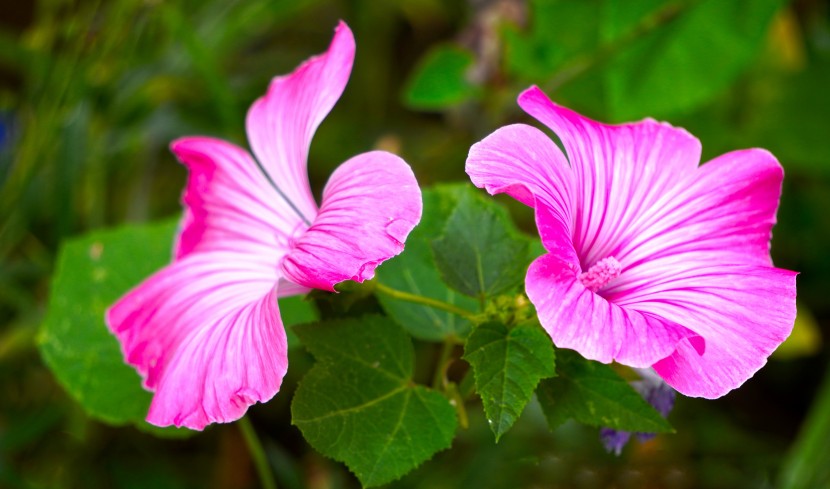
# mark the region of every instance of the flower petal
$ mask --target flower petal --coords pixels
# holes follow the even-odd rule
[[[695,178],[675,193],[671,201],[653,215],[652,222],[619,255],[627,266],[622,275],[609,284],[604,291],[605,297],[625,308],[648,312],[683,325],[699,334],[705,344],[699,353],[682,342],[675,354],[654,366],[677,391],[691,396],[718,397],[739,386],[764,364],[770,353],[789,335],[795,318],[795,273],[771,267],[769,244],[779,199],[783,172],[775,158],[766,151],[754,149],[729,153],[701,166]]]
[[[796,313],[795,301],[796,295],[795,272],[770,267],[747,265],[721,265],[677,271],[673,280],[661,283],[661,290],[648,300],[642,299],[632,308],[683,324],[698,333],[705,340],[705,351],[700,352],[683,341],[678,346],[676,352],[654,365],[655,370],[675,389],[688,396],[716,398],[741,385],[766,363],[766,359],[772,352],[791,333]]]
[[[477,187],[484,188],[492,195],[504,192],[528,206],[534,207],[536,199],[556,213],[567,223],[571,221],[570,211],[574,204],[572,200],[573,186],[573,176],[565,156],[549,137],[534,127],[522,124],[515,124],[500,128],[484,139],[471,147],[466,163],[466,170],[472,181]]]
[[[579,264],[571,239],[572,211],[575,207],[573,200],[573,174],[564,155],[549,137],[534,127],[522,124],[516,124],[501,128],[471,147],[466,164],[466,171],[475,185],[486,190],[491,194],[506,193],[524,204],[536,208],[536,220],[543,243],[547,249],[567,261]]]
[[[189,170],[188,183],[183,195],[185,211],[175,253],[176,258],[180,259],[195,252],[218,251],[222,250],[244,252],[271,258],[271,268],[275,268],[280,258],[288,249],[288,241],[292,232],[302,221],[278,195],[246,151],[232,144],[216,139],[204,137],[186,137],[173,142],[171,146],[172,151]]]
[[[160,426],[175,425],[200,430],[211,422],[228,422],[240,418],[251,404],[268,400],[276,394],[287,368],[287,343],[276,300],[277,277],[274,264],[263,263],[261,258],[245,253],[215,251],[192,254],[159,271],[119,300],[107,311],[107,323],[120,342],[127,362],[135,367],[144,379],[144,387],[155,392],[147,421]]]
[[[696,172],[695,178],[674,192],[664,206],[652,212],[648,220],[643,220],[639,234],[620,244],[617,259],[624,263],[626,269],[623,275],[606,289],[606,296],[621,304],[636,303],[640,297],[659,293],[666,277],[672,282],[678,268],[692,268],[717,264],[746,264],[770,266],[769,244],[780,196],[783,170],[775,158],[765,150],[750,149],[727,153],[701,166]]]
[[[587,358],[606,363],[615,361],[634,367],[648,367],[674,352],[678,342],[684,338],[695,337],[695,333],[676,322],[649,313],[623,308],[607,300],[586,288],[578,278],[581,269],[576,265],[565,261],[553,254],[547,254],[538,258],[530,265],[526,279],[526,293],[536,308],[540,322],[551,337],[556,347],[574,349]]]
[[[297,240],[296,245],[283,260],[282,269],[286,278],[303,286],[332,291],[335,284],[345,280],[362,281],[373,277],[376,266],[402,251],[404,242],[409,233],[420,220],[422,209],[421,193],[411,168],[399,157],[386,152],[374,151],[355,156],[335,170],[324,190],[320,211],[311,227]]]
[[[249,141],[255,155],[281,190],[308,222],[313,221],[317,208],[309,186],[307,171],[307,157],[312,138],[317,128],[342,94],[351,72],[355,50],[355,42],[351,31],[345,23],[340,22],[330,46],[326,53],[311,58],[289,75],[274,78],[266,94],[252,105],[247,115],[246,125]]]
[[[650,215],[665,206],[674,189],[685,184],[694,174],[699,162],[701,149],[700,142],[686,131],[650,119],[637,123],[614,125],[601,124],[555,104],[538,87],[533,87],[520,94],[519,104],[525,111],[553,130],[563,143],[574,174],[575,201],[578,207],[574,210],[573,243],[585,269],[605,258],[619,254],[619,243],[625,243],[639,235]]]

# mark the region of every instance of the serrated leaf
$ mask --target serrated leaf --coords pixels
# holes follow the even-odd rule
[[[469,82],[466,74],[474,61],[473,54],[459,46],[451,45],[440,45],[431,49],[418,64],[408,82],[404,92],[404,102],[411,108],[426,110],[438,110],[459,104],[474,97],[478,94],[478,88]]]
[[[472,311],[477,311],[477,302],[449,288],[442,280],[436,268],[429,242],[442,234],[447,218],[462,194],[473,192],[471,186],[455,184],[423,189],[423,212],[421,221],[407,239],[404,252],[381,265],[376,272],[377,280],[383,284],[395,289],[439,300]],[[471,326],[470,322],[446,311],[396,299],[380,293],[376,295],[384,311],[416,338],[431,341],[441,341],[450,336],[461,338],[465,337]]]
[[[609,366],[598,362],[587,360],[571,350],[557,350],[557,377],[542,381],[537,390],[537,396],[552,430],[571,417],[579,422],[596,427],[607,427],[624,431],[650,433],[673,432],[671,425],[623,379]]]
[[[431,242],[437,268],[444,282],[458,291],[481,300],[509,290],[523,282],[529,257],[529,241],[518,233],[505,209],[492,200],[486,200],[477,194],[465,194],[459,200],[448,220],[442,237]]]
[[[45,319],[38,338],[38,346],[46,364],[66,390],[93,417],[112,424],[136,423],[142,430],[163,435],[186,434],[189,430],[169,428],[161,429],[143,422],[153,395],[142,388],[140,377],[134,369],[124,363],[119,343],[105,326],[104,311],[124,293],[171,260],[173,237],[178,221],[165,222],[96,232],[64,242],[58,257]]]
[[[497,441],[514,423],[521,414],[541,379],[555,376],[555,355],[550,338],[538,324],[532,323],[521,324],[511,329],[502,323],[490,322],[478,326],[471,334],[466,342],[464,359],[468,361],[474,370],[476,389],[482,400],[489,425],[495,436]]]
[[[292,423],[299,427],[308,442],[321,453],[346,464],[364,486],[377,486],[399,478],[451,444],[457,424],[455,411],[447,399],[439,393],[413,383],[414,351],[411,339],[397,324],[384,316],[367,316],[295,327],[295,332],[317,362],[301,382],[292,401]]]

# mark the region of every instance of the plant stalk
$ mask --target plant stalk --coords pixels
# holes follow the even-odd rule
[[[237,421],[238,425],[255,466],[257,472],[263,489],[277,489],[277,485],[274,478],[273,473],[268,463],[264,449],[249,419],[245,415]]]

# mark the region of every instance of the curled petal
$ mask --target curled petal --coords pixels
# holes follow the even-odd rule
[[[173,142],[171,146],[172,151],[189,170],[188,182],[183,197],[185,211],[175,251],[175,258],[180,259],[194,252],[217,251],[236,251],[272,257],[272,267],[276,265],[280,256],[287,250],[289,234],[301,221],[269,184],[248,153],[235,145],[216,139],[204,137],[186,137]]]
[[[537,199],[565,223],[570,223],[573,204],[573,176],[567,161],[561,151],[549,137],[536,128],[522,124],[504,126],[471,147],[466,163],[466,171],[475,185],[486,190],[493,195],[504,192],[528,206],[534,207]]]
[[[312,138],[317,128],[342,94],[351,72],[355,51],[355,43],[352,33],[346,24],[342,22],[338,26],[329,48],[324,54],[311,58],[289,75],[274,78],[266,94],[253,104],[248,113],[246,123],[249,141],[255,155],[263,165],[270,177],[307,222],[311,222],[316,214],[316,205],[309,186],[307,171],[307,157]]]
[[[585,268],[606,257],[619,255],[621,244],[631,241],[647,226],[651,215],[665,206],[676,188],[686,184],[694,175],[700,160],[701,146],[697,139],[684,130],[648,119],[641,122],[618,125],[608,125],[596,122],[550,101],[544,93],[535,86],[520,94],[519,104],[525,111],[553,130],[563,143],[574,174],[575,201],[578,207],[574,211],[573,242]]]
[[[281,264],[286,278],[303,286],[332,291],[335,284],[345,280],[362,281],[373,277],[376,266],[401,252],[408,234],[420,220],[422,209],[421,193],[411,169],[401,158],[385,152],[375,151],[355,156],[335,170],[325,188],[319,213],[312,225],[297,241]]]
[[[189,255],[161,270],[120,299],[107,312],[107,325],[120,341],[126,361],[135,367],[143,378],[145,387],[155,393],[146,421],[160,426],[175,425],[200,430],[210,423],[232,421],[241,417],[250,405],[268,400],[276,394],[287,368],[287,343],[276,300],[277,277],[273,267],[245,253],[207,252]]]
[[[486,190],[491,194],[505,193],[536,210],[536,220],[543,243],[547,250],[578,266],[579,260],[571,240],[573,199],[573,175],[563,154],[550,138],[536,128],[521,124],[502,127],[470,149],[466,164],[466,171],[475,185]]]
[[[699,266],[686,270],[677,270],[671,279],[664,279],[652,295],[640,298],[636,305],[626,306],[667,320],[681,322],[705,340],[705,350],[701,352],[682,341],[673,354],[655,364],[654,369],[675,389],[688,396],[716,398],[741,385],[766,363],[767,356],[790,335],[795,318],[796,273],[771,267],[747,265],[714,265],[706,267]]]
[[[606,363],[614,361],[635,367],[647,367],[673,353],[679,341],[692,336],[694,344],[701,345],[697,335],[678,321],[665,319],[655,314],[622,308],[588,289],[579,281],[580,268],[552,254],[546,254],[536,259],[529,268],[526,279],[526,293],[536,308],[541,323],[557,347],[574,349],[587,358]]]

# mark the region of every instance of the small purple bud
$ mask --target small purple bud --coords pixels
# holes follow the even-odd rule
[[[629,440],[631,435],[631,433],[624,431],[619,431],[605,427],[600,429],[600,439],[608,453],[613,453],[618,456],[620,455],[622,450]]]
[[[674,390],[650,369],[637,369],[641,375],[641,380],[631,382],[632,387],[664,417],[668,416],[674,406],[676,394]],[[609,428],[601,428],[600,433],[600,438],[606,450],[618,456],[631,437],[631,433],[626,431],[619,431]],[[655,437],[655,433],[637,433],[638,438],[642,443]]]

